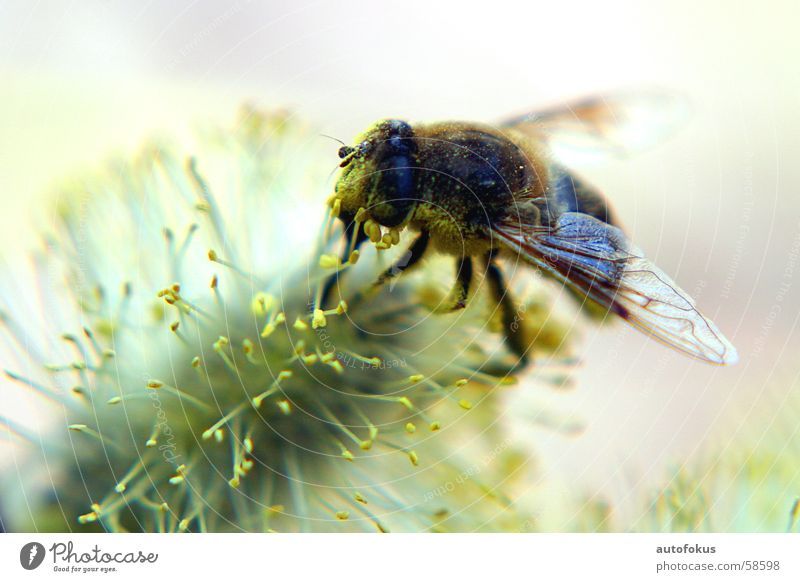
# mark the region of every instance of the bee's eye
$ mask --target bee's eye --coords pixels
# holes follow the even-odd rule
[[[351,154],[354,150],[354,148],[347,146],[342,146],[338,151],[338,155],[341,160]]]

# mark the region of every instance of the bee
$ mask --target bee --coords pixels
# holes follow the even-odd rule
[[[406,254],[375,279],[376,288],[418,264],[431,249],[455,257],[455,284],[443,311],[461,310],[468,302],[475,260],[482,262],[489,288],[502,314],[508,347],[524,362],[528,351],[519,333],[512,333],[513,305],[499,261],[503,258],[520,259],[564,285],[584,300],[595,303],[656,339],[692,357],[719,365],[736,363],[738,352],[711,321],[698,312],[694,300],[627,238],[604,195],[565,166],[556,152],[570,151],[622,155],[647,147],[673,125],[675,114],[655,116],[650,128],[637,127],[645,110],[658,111],[665,106],[660,95],[634,94],[591,98],[512,119],[495,126],[469,122],[447,122],[412,125],[396,118],[373,123],[352,145],[339,148],[342,170],[329,203],[348,233],[345,257],[368,239],[390,241],[406,228],[417,233]],[[675,111],[676,100],[665,104]]]

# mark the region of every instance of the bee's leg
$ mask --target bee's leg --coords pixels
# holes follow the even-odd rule
[[[423,230],[406,251],[369,286],[365,291],[356,293],[349,302],[351,307],[356,306],[364,300],[366,296],[379,290],[382,286],[398,277],[404,272],[418,263],[424,254],[428,244],[429,238],[429,234]]]
[[[500,311],[504,335],[505,335],[507,348],[518,357],[520,364],[525,364],[528,359],[527,348],[523,336],[521,315],[515,312],[514,300],[505,282],[503,274],[496,262],[493,254],[489,253],[486,258],[487,263],[486,278],[491,293]]]
[[[423,230],[410,246],[407,251],[400,256],[393,264],[380,275],[372,285],[372,289],[377,289],[393,279],[399,277],[404,271],[409,269],[419,262],[426,250],[429,240],[429,234]]]
[[[349,258],[352,251],[359,249],[362,244],[368,239],[368,235],[360,228],[353,243],[351,234],[355,223],[351,222],[345,231],[346,243],[341,259],[342,263],[346,262]],[[327,303],[334,288],[340,281],[347,271],[338,271],[330,276],[325,283],[321,294],[320,305],[324,307]]]
[[[448,313],[462,309],[466,306],[469,294],[473,272],[473,262],[471,257],[466,256],[456,261],[456,281],[447,301],[435,309],[435,313]]]

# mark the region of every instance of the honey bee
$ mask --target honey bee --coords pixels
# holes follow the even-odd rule
[[[368,238],[379,242],[384,228],[390,245],[404,228],[418,233],[403,257],[375,279],[375,288],[415,266],[430,248],[456,258],[455,284],[443,312],[463,308],[468,301],[475,259],[484,263],[487,283],[502,313],[508,346],[524,362],[528,350],[519,333],[512,333],[513,306],[498,259],[518,258],[570,288],[572,292],[614,314],[658,340],[694,358],[723,366],[738,361],[736,349],[710,320],[699,312],[690,296],[628,240],[604,196],[561,163],[553,152],[572,146],[574,150],[624,155],[647,146],[672,125],[656,115],[652,128],[636,127],[643,110],[659,111],[659,95],[635,94],[597,97],[508,120],[496,126],[467,122],[448,122],[413,125],[396,119],[378,121],[357,138],[356,145],[339,148],[342,170],[329,203],[349,234],[345,257]]]

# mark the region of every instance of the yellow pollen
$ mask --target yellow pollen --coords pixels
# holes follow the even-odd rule
[[[312,329],[317,329],[321,327],[325,327],[327,325],[327,321],[324,313],[322,309],[315,309],[313,314],[312,325]]]
[[[341,262],[339,257],[335,255],[330,255],[324,254],[319,257],[319,266],[324,269],[337,269],[341,266]]]
[[[407,433],[412,434],[416,431],[416,426],[412,423],[410,422],[405,425],[405,429]]]
[[[291,412],[291,408],[290,403],[286,400],[279,400],[276,404],[284,415],[289,415]]]

